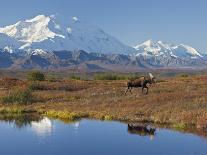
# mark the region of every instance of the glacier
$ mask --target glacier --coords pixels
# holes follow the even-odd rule
[[[78,50],[83,50],[89,52],[94,52],[107,54],[108,53],[112,53],[127,54],[134,53],[135,49],[122,43],[116,38],[111,36],[98,27],[81,20],[77,17],[73,17],[67,21],[62,21],[55,15],[48,16],[44,15],[38,15],[36,17],[22,21],[19,21],[15,24],[0,28],[0,33],[9,36],[7,37],[15,40],[11,46],[13,49],[17,49],[31,52],[37,49],[41,49],[47,52],[63,50],[67,50],[71,51]],[[13,41],[8,39],[10,44]],[[2,35],[0,35],[0,40],[2,40]]]
[[[150,69],[167,67],[172,68],[188,67],[191,68],[206,68],[207,64],[207,56],[189,45],[180,44],[176,45],[160,41],[155,41],[151,39],[144,42],[133,47],[124,44],[114,37],[105,32],[101,28],[82,20],[75,16],[68,18],[64,20],[57,15],[52,15],[48,16],[44,15],[39,15],[34,18],[23,20],[11,25],[0,28],[0,68],[21,69],[61,69],[81,68],[82,70],[95,71],[124,71],[137,71],[137,70],[150,68]]]

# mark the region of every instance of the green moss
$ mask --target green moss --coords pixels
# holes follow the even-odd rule
[[[20,114],[24,113],[24,109],[19,107],[4,107],[6,108],[1,108],[0,111],[1,114],[6,114],[10,113],[15,114]]]
[[[81,98],[81,96],[68,96],[67,99],[67,101],[74,101],[82,99]]]
[[[43,86],[38,82],[31,82],[30,84],[29,82],[28,88],[33,91],[36,90],[44,90]]]
[[[113,118],[111,115],[105,115],[104,118],[104,120],[110,121],[114,119]]]
[[[128,77],[124,75],[114,74],[106,73],[102,73],[104,74],[96,74],[94,77],[95,80],[123,80],[128,79]]]
[[[178,129],[176,130],[181,130],[181,131],[185,130],[187,126],[186,125],[186,124],[182,122],[180,123],[173,124],[173,128]]]
[[[187,74],[182,74],[181,73],[180,77],[186,78],[190,76]]]
[[[70,79],[78,80],[81,80],[81,77],[76,75],[72,75],[71,74]]]
[[[29,72],[27,76],[27,79],[31,81],[44,81],[45,80],[45,76],[42,72],[38,71],[31,71],[33,72]]]
[[[47,111],[45,114],[46,116],[59,119],[69,120],[73,121],[81,118],[81,115],[77,114],[78,113],[71,112],[71,113],[67,111],[61,111],[49,110],[51,111]]]

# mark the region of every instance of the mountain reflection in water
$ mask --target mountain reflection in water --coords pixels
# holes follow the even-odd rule
[[[20,115],[16,114],[10,115],[12,114],[1,114],[0,116],[0,120],[4,122],[6,122],[10,124],[16,128],[22,130],[20,129],[27,128],[31,129],[35,134],[39,136],[50,135],[53,129],[54,125],[53,120],[48,119],[50,118],[39,116],[41,115],[33,114],[22,114]],[[78,130],[80,123],[81,122],[64,122],[74,128],[76,130]]]
[[[32,120],[33,121],[38,122],[43,118],[39,115],[33,114],[1,114],[0,116],[0,120],[6,122],[8,122],[10,124],[14,124],[15,127],[20,129],[28,126],[31,125]]]
[[[161,155],[165,154],[172,155],[206,155],[207,150],[206,145],[207,145],[206,141],[198,136],[192,134],[188,134],[167,129],[162,128],[156,129],[149,125],[136,123],[125,124],[112,121],[103,121],[82,119],[77,122],[72,122],[56,120],[36,115],[5,115],[0,117],[0,140],[0,154],[5,155],[21,155],[25,154],[34,155],[41,154],[58,155],[56,154],[65,155],[71,154],[74,155],[86,155],[97,154],[101,155],[112,154],[124,155],[129,154],[152,155]],[[154,140],[152,142],[149,138]]]
[[[53,124],[52,126],[52,121],[49,119],[45,117],[43,119],[37,122],[38,121],[31,121],[31,129],[38,135],[42,136],[48,134],[50,134],[52,132],[52,128]]]
[[[53,130],[55,125],[54,120],[52,120],[46,117],[36,114],[0,114],[0,121],[6,122],[18,129],[27,128],[31,129],[35,134],[39,136],[50,135]],[[141,136],[145,136],[150,137],[151,141],[155,137],[157,129],[154,127],[153,126],[140,123],[129,123],[126,128],[129,134],[133,134]],[[59,121],[69,126],[78,132],[80,126],[81,120],[79,120],[74,122],[66,121]],[[207,137],[206,132],[198,132],[193,130],[189,130],[189,131],[182,132],[187,133],[194,133],[203,137]]]

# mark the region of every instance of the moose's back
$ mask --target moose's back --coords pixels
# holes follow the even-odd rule
[[[141,87],[145,79],[144,75],[143,77],[139,77],[134,79],[131,79],[131,80],[127,82],[127,86],[130,87]]]

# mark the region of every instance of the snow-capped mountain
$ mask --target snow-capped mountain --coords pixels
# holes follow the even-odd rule
[[[57,16],[53,15],[51,16],[39,15],[31,19],[17,22],[16,24],[7,26],[0,29],[0,41],[3,39],[5,42],[5,36],[8,41],[8,45],[7,44],[0,45],[0,48],[3,49],[8,46],[12,50],[17,49],[32,52],[36,50],[40,50],[49,52],[54,51],[67,50],[71,51],[78,50],[84,50],[88,52],[107,53],[129,54],[135,51],[134,48],[128,46],[123,44],[117,39],[109,35],[99,28],[93,25],[86,22],[80,20],[76,17],[68,18],[68,21],[64,21],[60,20]]]
[[[193,68],[200,67],[202,68],[207,66],[207,56],[200,53],[192,47],[182,44],[178,45],[174,45],[158,41],[149,40],[134,47],[130,47],[122,43],[114,37],[106,33],[101,29],[91,24],[80,20],[76,17],[68,18],[68,20],[63,20],[54,15],[50,16],[40,15],[31,19],[20,21],[15,24],[0,28],[0,68],[21,69],[72,69],[77,68],[89,71],[110,71],[108,70],[119,71],[136,71],[142,69],[151,68],[174,67],[172,68],[189,67]]]
[[[147,40],[147,41],[134,47],[138,52],[138,55],[143,54],[141,55],[150,56],[169,56],[183,58],[202,58],[203,56],[194,48],[187,45],[179,44],[181,45],[175,45],[164,43],[161,41],[156,41],[158,42],[151,40]]]
[[[194,48],[187,45],[179,44],[181,45],[174,45],[166,43],[159,41],[147,40],[147,41],[134,47],[137,51],[136,55],[136,59],[142,60],[146,63],[150,65],[157,66],[168,66],[175,67],[192,66],[196,67],[196,65],[201,65],[206,64],[204,56],[201,54]]]
[[[8,52],[11,53],[16,52],[14,51],[19,48],[16,48],[21,46],[21,43],[16,40],[17,39],[12,38],[5,34],[1,33],[0,34],[0,49],[4,49],[3,50]]]

